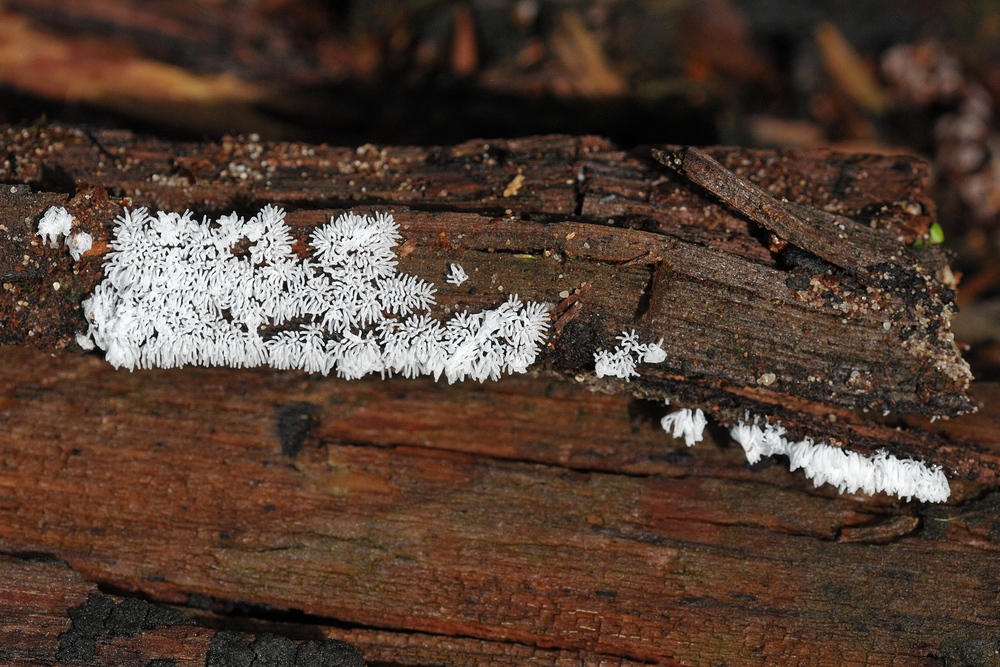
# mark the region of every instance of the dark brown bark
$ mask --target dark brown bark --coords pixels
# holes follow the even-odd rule
[[[654,150],[653,155],[661,163],[676,171],[716,196],[730,208],[775,234],[781,244],[788,243],[813,254],[853,274],[881,265],[904,264],[896,259],[908,253],[891,234],[882,229],[865,227],[844,216],[840,216],[815,208],[780,201],[749,181],[739,178],[697,147],[690,147],[670,152]]]

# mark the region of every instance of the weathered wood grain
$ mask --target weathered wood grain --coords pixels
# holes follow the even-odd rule
[[[943,423],[880,416],[883,409],[954,415],[974,405],[942,311],[921,322],[898,284],[869,287],[819,259],[771,251],[760,230],[701,189],[639,153],[623,153],[598,138],[546,137],[428,149],[265,144],[240,138],[215,144],[184,144],[42,126],[3,133],[0,258],[2,341],[0,380],[0,553],[45,553],[64,560],[87,580],[155,602],[200,609],[199,622],[214,628],[241,629],[233,610],[247,605],[278,621],[246,620],[290,635],[346,639],[374,663],[390,665],[475,664],[932,664],[961,655],[988,661],[997,610],[992,592],[996,494],[983,487],[1000,479],[1000,444],[992,437],[995,409]],[[404,238],[398,268],[437,283],[435,315],[494,306],[510,293],[551,304],[554,333],[534,372],[493,384],[449,386],[426,379],[346,382],[294,372],[194,368],[126,373],[74,350],[73,335],[84,326],[78,305],[102,278],[100,264],[121,205],[253,213],[264,203],[284,204],[301,254],[310,231],[343,209],[392,211]],[[781,198],[851,216],[911,244],[925,233],[934,211],[924,190],[926,167],[911,159],[714,149],[710,153],[730,172]],[[950,505],[930,509],[885,498],[841,497],[767,462],[752,471],[724,429],[748,411],[779,419],[794,436],[813,435],[868,453],[882,447],[944,466],[954,488]],[[592,353],[629,327],[663,344],[671,356],[630,383],[595,378]],[[81,263],[37,242],[37,218],[51,205],[66,205],[97,243]],[[664,400],[706,409],[714,420],[707,441],[689,451],[659,429]],[[462,262],[472,279],[460,289],[442,282],[451,261]],[[943,267],[944,256],[933,248],[914,251],[927,266]]]
[[[747,224],[669,170],[661,169],[648,151],[622,151],[601,137],[552,136],[502,140],[476,140],[448,147],[375,146],[343,147],[302,143],[257,141],[243,136],[214,143],[172,142],[119,131],[88,132],[74,127],[49,126],[5,127],[0,135],[0,146],[8,157],[0,165],[0,182],[30,184],[35,190],[73,192],[80,183],[103,184],[114,197],[130,197],[135,204],[171,210],[226,211],[271,203],[339,208],[363,204],[392,204],[432,210],[455,210],[491,214],[530,214],[533,219],[555,219],[575,214],[584,220],[686,234],[732,253],[743,252],[763,263],[772,261],[759,243],[746,243]],[[937,210],[927,190],[928,164],[912,157],[853,154],[827,150],[783,151],[712,147],[708,153],[740,177],[761,185],[773,196],[826,209],[897,231],[909,244],[925,233]],[[515,190],[506,189],[520,172],[524,184]]]
[[[186,604],[192,594],[302,611],[336,623],[356,624],[375,656],[410,655],[396,664],[433,664],[451,637],[460,639],[454,664],[476,664],[478,650],[540,651],[539,664],[559,664],[553,655],[572,655],[586,664],[644,662],[655,664],[931,664],[962,651],[987,661],[995,634],[995,494],[956,483],[955,506],[927,509],[882,498],[838,497],[776,467],[749,472],[738,448],[714,438],[690,452],[658,431],[657,415],[631,410],[627,398],[595,395],[559,383],[540,401],[537,381],[447,387],[424,381],[364,381],[347,383],[287,372],[196,369],[118,373],[96,358],[9,348],[2,353],[0,551],[52,553],[89,579],[162,602]],[[298,435],[297,455],[282,439],[280,415],[308,411],[318,422]],[[396,645],[374,631],[436,635],[436,650],[397,636]]]
[[[735,175],[702,150],[695,147],[689,147],[669,152],[654,149],[653,154],[657,160],[718,197],[730,208],[777,235],[781,242],[790,243],[852,273],[879,265],[893,264],[904,249],[886,231],[862,226],[846,216],[838,216],[816,208],[798,208],[793,204],[780,201],[757,186]]]
[[[356,649],[340,640],[322,641],[297,641],[270,635],[255,636],[229,631],[217,631],[196,625],[190,616],[175,608],[155,605],[136,598],[125,598],[104,594],[63,563],[52,560],[27,559],[0,556],[0,662],[21,667],[55,667],[84,664],[96,667],[237,667],[265,664],[275,667],[362,667],[365,663]]]
[[[968,404],[963,395],[952,392],[926,358],[917,358],[907,346],[886,344],[891,338],[873,311],[847,322],[840,311],[798,301],[798,293],[777,282],[775,270],[748,263],[741,274],[732,275],[729,256],[656,234],[575,223],[540,224],[457,213],[430,214],[396,209],[394,213],[412,250],[400,260],[400,270],[438,281],[437,313],[494,307],[510,293],[551,304],[557,315],[564,311],[552,297],[573,290],[575,319],[557,331],[539,366],[558,376],[583,378],[587,385],[600,391],[624,391],[647,397],[702,406],[723,423],[734,423],[747,411],[775,416],[796,433],[817,435],[868,452],[883,447],[947,466],[949,473],[989,480],[1000,474],[1000,463],[984,453],[970,459],[967,452],[947,447],[945,441],[912,430],[901,432],[868,421],[843,407],[945,410]],[[35,289],[14,289],[9,292],[7,329],[20,326],[28,332],[19,342],[34,342],[47,336],[67,344],[75,332],[86,329],[77,305],[101,278],[96,256],[76,266],[58,251],[43,249],[43,256],[54,256],[53,269],[34,281]],[[613,344],[618,331],[636,327],[647,340],[665,339],[668,361],[643,370],[643,377],[629,383],[592,377],[593,350]],[[287,221],[301,238],[329,217],[331,210],[291,212]],[[451,260],[468,266],[471,280],[459,289],[440,281]],[[639,255],[679,259],[676,271],[656,270],[626,261]],[[776,372],[777,387],[757,388],[757,377],[766,372]],[[643,311],[645,294],[651,293],[649,309],[637,319],[634,313]],[[933,384],[916,382],[929,374],[939,381]],[[559,243],[562,257],[545,248]],[[821,335],[802,336],[813,328],[823,330]],[[839,415],[840,423],[830,424],[831,414]],[[448,241],[441,241],[441,229],[447,229]],[[45,207],[53,197],[42,196]],[[797,319],[783,321],[791,312]]]
[[[0,272],[9,288],[0,294],[1,341],[61,349],[85,326],[77,304],[100,278],[99,257],[110,237],[115,211],[124,204],[215,212],[233,207],[250,213],[265,202],[287,205],[301,242],[342,205],[369,211],[378,206],[393,212],[410,246],[399,267],[440,285],[439,313],[458,307],[493,307],[509,293],[552,304],[554,319],[569,313],[557,306],[567,293],[574,300],[572,316],[557,323],[551,355],[543,367],[571,375],[591,372],[595,350],[614,346],[617,333],[634,327],[644,339],[664,339],[669,359],[633,385],[602,384],[663,397],[676,396],[676,381],[700,383],[706,407],[734,388],[756,387],[761,377],[776,376],[769,392],[843,407],[953,415],[971,409],[964,394],[970,377],[948,333],[948,299],[920,301],[912,282],[887,280],[868,286],[836,273],[820,260],[792,263],[768,251],[749,226],[698,188],[646,158],[626,155],[595,138],[549,137],[466,144],[449,148],[339,148],[233,140],[217,144],[172,144],[113,133],[93,135],[61,128],[7,130],[6,151],[21,158],[8,161],[0,177],[35,189],[73,189],[73,196],[31,192],[15,185],[0,194],[0,208],[9,236],[0,254]],[[857,215],[908,243],[925,231],[933,209],[923,190],[924,166],[910,159],[860,157],[840,161],[838,182],[827,188],[832,175],[829,153],[783,153],[718,149],[713,153],[739,172],[779,195]],[[98,244],[80,266],[59,252],[41,247],[32,231],[39,214],[54,203],[65,203]],[[463,292],[440,286],[450,260],[467,263],[473,279]],[[805,177],[791,184],[788,171],[818,178],[815,193]],[[944,275],[934,289],[947,296],[953,281]],[[922,251],[931,264],[942,264],[937,249]]]

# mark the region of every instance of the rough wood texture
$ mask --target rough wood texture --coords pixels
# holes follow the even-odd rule
[[[342,641],[297,641],[270,635],[256,637],[230,631],[217,631],[195,625],[194,621],[178,609],[156,605],[134,598],[122,598],[104,594],[63,563],[51,560],[21,559],[0,555],[0,658],[5,664],[23,667],[54,667],[85,664],[95,667],[235,667],[254,664],[275,667],[363,667],[364,662],[357,650]]]
[[[873,313],[883,289],[866,304],[837,276],[824,276],[825,265],[785,266],[755,238],[745,222],[692,185],[655,166],[648,157],[624,155],[597,139],[558,137],[460,145],[449,149],[375,148],[347,149],[233,141],[220,144],[170,144],[111,134],[96,137],[56,128],[8,132],[5,150],[16,157],[0,177],[39,190],[74,190],[86,183],[98,183],[117,199],[105,203],[101,189],[85,189],[69,206],[98,241],[107,241],[115,209],[121,204],[196,211],[253,210],[267,201],[301,209],[391,204],[417,246],[409,261],[450,258],[486,264],[478,273],[491,279],[469,303],[495,301],[502,289],[548,302],[588,281],[584,315],[562,330],[578,347],[613,344],[614,335],[630,324],[646,336],[665,337],[676,361],[672,373],[753,385],[765,371],[779,375],[778,391],[844,405],[953,414],[969,407],[960,395],[966,379],[953,347],[942,352],[901,341],[929,339],[922,324],[906,320],[888,332],[879,327],[896,311]],[[893,231],[907,244],[927,229],[931,207],[923,190],[924,166],[908,159],[717,150],[736,171],[763,182],[774,194],[840,210]],[[33,264],[52,255],[30,246],[32,223],[54,198],[17,191],[5,194],[5,219],[22,244],[6,249],[3,272],[9,281],[48,274]],[[60,319],[34,329],[37,343],[65,346],[83,322]],[[69,289],[52,296],[70,299],[89,290],[95,264],[85,264],[83,290],[73,291],[74,279],[62,275]],[[30,326],[6,325],[6,341],[25,343]],[[563,360],[564,371],[586,367],[593,349],[585,349],[579,359]],[[304,233],[331,213],[325,210],[298,219]],[[783,350],[815,344],[795,360],[776,353],[775,338]],[[427,277],[440,283],[440,266],[422,267]],[[584,224],[526,224],[535,220],[547,223],[571,220]],[[514,253],[530,254],[540,261],[528,263]],[[52,291],[48,282],[37,285],[42,296]],[[789,184],[790,173],[809,175]],[[649,299],[648,288],[661,292],[656,300]],[[666,327],[666,318],[676,321],[676,330]],[[622,227],[643,227],[656,235]]]
[[[313,615],[324,635],[350,640],[370,661],[394,665],[714,664],[935,665],[947,658],[983,665],[995,661],[997,494],[956,481],[953,505],[932,508],[880,498],[840,497],[776,466],[748,471],[741,451],[718,432],[692,451],[662,434],[655,420],[666,409],[557,382],[516,378],[500,384],[444,386],[427,381],[341,381],[263,370],[234,372],[222,369],[116,372],[97,358],[8,347],[0,356],[0,463],[0,552],[47,553],[64,560],[86,579],[162,603],[205,607],[224,614],[228,600],[255,605],[304,632],[285,608]],[[1000,449],[994,387],[986,387],[981,413],[939,425],[957,440],[967,422],[983,448]],[[288,429],[295,416],[308,415],[309,429]]]
[[[204,640],[210,628],[349,640],[371,663],[389,665],[885,664],[933,665],[949,659],[990,665],[998,604],[992,588],[998,500],[990,487],[1000,476],[995,387],[972,387],[946,333],[948,275],[939,249],[904,250],[926,232],[934,210],[924,191],[926,166],[909,158],[711,149],[730,177],[755,183],[772,195],[882,229],[918,264],[937,268],[938,311],[919,313],[909,283],[877,285],[791,245],[771,250],[766,232],[732,210],[738,207],[658,164],[646,150],[624,154],[600,139],[556,136],[435,148],[339,148],[233,140],[215,144],[181,144],[55,127],[6,130],[0,139],[0,225],[0,319],[0,511],[0,553],[53,555],[104,589],[193,611],[202,626],[182,626]],[[535,373],[484,385],[369,379],[351,383],[292,372],[192,368],[126,373],[76,350],[72,335],[84,326],[78,304],[101,278],[100,263],[121,205],[252,213],[265,202],[285,205],[301,253],[308,233],[339,210],[392,210],[403,235],[399,268],[438,284],[436,313],[493,306],[511,293],[552,304],[553,335]],[[944,465],[954,487],[951,505],[929,508],[883,498],[841,497],[767,461],[752,471],[723,429],[748,411],[777,418],[795,435],[818,435],[865,452],[882,447]],[[592,354],[628,327],[664,344],[671,356],[629,384],[595,378]],[[39,215],[52,204],[66,205],[97,243],[82,262],[40,244],[34,233]],[[662,399],[707,409],[715,420],[706,443],[690,451],[661,432]],[[955,415],[976,405],[980,413],[933,424],[920,417],[881,417],[881,409]],[[459,289],[442,282],[451,261],[460,261],[473,278]]]
[[[867,228],[848,218],[813,208],[795,208],[793,204],[780,202],[774,197],[748,181],[739,178],[703,151],[694,146],[670,152],[654,150],[653,155],[661,163],[673,169],[726,202],[728,206],[774,233],[784,242],[792,244],[852,273],[878,265],[892,263],[903,249],[890,234],[877,228]]]
[[[955,415],[972,408],[965,393],[970,378],[947,330],[953,280],[937,247],[904,253],[940,270],[920,284],[893,276],[865,283],[803,250],[772,252],[759,238],[762,231],[698,186],[656,163],[647,152],[623,153],[598,138],[557,136],[464,144],[448,148],[362,147],[355,149],[230,139],[219,144],[169,143],[110,132],[93,135],[72,128],[9,128],[0,140],[6,155],[0,178],[14,184],[0,191],[0,216],[10,233],[0,251],[0,274],[8,287],[0,294],[1,340],[56,349],[74,345],[73,335],[84,327],[78,304],[100,279],[100,258],[121,205],[216,213],[232,209],[251,212],[267,201],[291,208],[288,220],[303,243],[310,230],[343,207],[392,210],[405,238],[399,268],[438,284],[438,311],[494,306],[510,293],[552,304],[554,337],[538,369],[584,380],[596,388],[699,405],[730,424],[748,409],[782,419],[794,436],[821,435],[867,452],[882,447],[944,465],[950,473],[994,480],[1000,467],[988,456],[970,457],[925,434],[898,433],[851,414],[851,409]],[[868,242],[873,227],[902,247],[922,237],[934,214],[925,192],[926,166],[912,158],[728,149],[711,150],[735,179],[754,181],[774,196],[850,216],[868,231],[846,230],[845,249]],[[630,384],[593,378],[593,352],[615,346],[615,335],[634,327],[645,341],[663,339],[669,358]],[[97,242],[89,257],[75,265],[64,252],[43,247],[32,233],[43,210],[64,203]],[[450,261],[461,261],[473,278],[461,290],[442,283]],[[831,427],[830,413],[842,421]]]

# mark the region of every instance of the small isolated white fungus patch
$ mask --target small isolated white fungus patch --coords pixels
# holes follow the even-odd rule
[[[58,247],[59,236],[66,236],[65,244],[74,260],[78,261],[84,253],[92,248],[93,240],[89,233],[79,231],[71,235],[73,217],[65,208],[52,206],[45,212],[39,222],[37,234],[43,241],[54,248]]]
[[[456,286],[460,286],[470,278],[462,266],[456,263],[450,263],[450,272],[445,282]]]
[[[48,243],[54,248],[58,246],[58,242],[59,236],[69,236],[72,227],[73,217],[65,208],[52,206],[47,210],[39,221],[37,235],[42,238],[43,242]]]
[[[646,344],[646,351],[644,352],[642,361],[646,363],[662,363],[667,357],[666,352],[660,347],[663,342],[662,338],[656,343],[652,343]]]
[[[434,302],[434,286],[414,276],[397,273],[394,249],[401,237],[391,215],[361,216],[349,211],[314,231],[311,238],[313,257],[301,261],[292,251],[293,240],[282,210],[267,205],[249,221],[233,213],[212,222],[194,220],[190,214],[159,212],[154,216],[143,208],[124,212],[117,222],[104,270],[105,279],[82,305],[90,330],[77,340],[85,348],[96,343],[113,366],[129,368],[174,367],[188,364],[246,367],[263,365],[357,378],[370,373],[445,376],[449,381],[499,379],[501,373],[522,373],[534,362],[549,325],[548,309],[541,303],[522,303],[514,294],[497,308],[477,313],[459,312],[443,323],[425,313]]]
[[[79,261],[83,254],[92,249],[93,241],[91,235],[85,232],[78,232],[68,237],[66,243],[70,253],[75,261]]]
[[[785,429],[779,425],[765,424],[763,429],[748,418],[730,429],[731,436],[743,447],[748,461],[753,465],[763,457],[774,455],[787,455],[790,461],[790,471],[802,468],[806,477],[813,480],[815,487],[827,483],[837,487],[840,493],[862,491],[870,496],[880,491],[909,500],[913,497],[926,502],[945,502],[950,495],[950,486],[940,466],[929,467],[921,462],[910,459],[899,459],[882,449],[870,457],[823,443],[816,443],[809,439],[791,443],[784,437]]]
[[[660,363],[666,359],[666,353],[660,346],[664,340],[662,339],[656,343],[640,344],[635,329],[630,332],[624,332],[616,338],[621,342],[613,351],[600,350],[594,354],[596,375],[600,378],[611,376],[622,378],[628,381],[631,377],[640,375],[635,370],[638,363]]]
[[[687,447],[691,447],[702,440],[707,420],[701,409],[679,409],[661,418],[661,425],[664,431],[676,438],[684,438]]]
[[[93,350],[95,347],[93,340],[87,335],[80,333],[76,334],[76,341],[80,347],[87,351]]]

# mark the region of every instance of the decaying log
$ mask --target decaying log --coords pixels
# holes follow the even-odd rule
[[[101,279],[100,261],[121,206],[145,206],[210,214],[233,210],[252,213],[266,202],[286,206],[302,253],[309,232],[342,209],[391,211],[404,234],[399,269],[437,284],[437,313],[494,307],[510,293],[552,305],[553,336],[536,370],[582,381],[593,388],[703,407],[725,425],[737,421],[747,410],[780,419],[794,436],[813,435],[869,453],[880,447],[945,466],[949,474],[995,481],[1000,467],[986,452],[972,456],[923,431],[895,431],[858,413],[911,412],[954,417],[973,408],[966,394],[970,376],[947,330],[955,282],[938,247],[911,248],[925,236],[935,210],[926,193],[926,165],[913,158],[715,148],[710,151],[730,181],[752,183],[814,215],[814,222],[838,225],[828,244],[843,246],[822,251],[795,236],[782,249],[768,247],[767,228],[746,220],[735,205],[658,163],[647,151],[623,153],[600,139],[557,136],[461,144],[450,148],[362,147],[355,149],[234,139],[215,144],[169,143],[116,132],[91,133],[60,127],[8,128],[0,140],[6,159],[1,170],[0,217],[9,234],[0,251],[2,342],[58,349],[74,345],[74,334],[86,327],[79,304]],[[662,339],[669,358],[630,383],[593,377],[593,354],[632,328],[646,341]],[[80,264],[63,251],[44,247],[33,232],[43,211],[53,205],[65,205],[97,243]],[[855,247],[874,266],[883,251],[888,269],[861,277],[843,269]],[[473,278],[459,289],[442,282],[450,262],[460,261]],[[934,269],[914,273],[911,264]]]
[[[339,148],[235,139],[215,144],[169,143],[121,133],[40,127],[6,129],[0,138],[0,276],[0,510],[0,570],[25,573],[25,586],[0,579],[0,593],[14,591],[12,634],[26,624],[26,664],[59,664],[56,652],[75,609],[96,595],[124,608],[175,604],[198,621],[121,638],[99,633],[95,652],[204,665],[216,629],[255,633],[232,641],[248,651],[267,631],[301,639],[347,640],[371,663],[387,665],[889,664],[926,665],[961,659],[976,665],[995,660],[997,497],[1000,457],[996,386],[973,384],[947,331],[954,280],[938,247],[919,247],[934,216],[923,163],[910,158],[712,148],[712,173],[680,175],[645,151],[623,153],[600,139],[558,136],[462,144],[447,148]],[[265,203],[284,205],[300,256],[311,231],[342,210],[391,211],[400,228],[399,269],[437,284],[435,314],[494,307],[512,293],[551,305],[550,341],[531,373],[484,384],[369,378],[352,382],[291,371],[210,368],[122,371],[78,349],[73,336],[86,326],[79,305],[103,277],[101,265],[121,206],[253,214]],[[944,466],[953,487],[949,505],[930,507],[885,497],[840,496],[766,460],[752,469],[724,429],[748,412],[778,419],[794,435],[814,435],[867,453],[882,448]],[[633,327],[644,341],[664,338],[667,361],[643,366],[631,382],[595,377],[593,354]],[[35,236],[39,216],[52,205],[66,206],[96,244],[79,262]],[[714,416],[706,441],[692,451],[662,433],[663,398]],[[451,262],[460,262],[472,278],[459,288],[443,282]],[[736,190],[785,218],[777,223],[740,203]],[[183,635],[188,654],[159,651]],[[51,610],[37,626],[24,604]],[[931,423],[927,416],[958,415],[977,406],[979,413]],[[31,560],[39,553],[68,564]]]
[[[967,664],[991,664],[995,639],[998,517],[997,494],[956,480],[952,506],[929,507],[882,497],[839,496],[777,466],[748,470],[741,450],[718,430],[692,451],[666,437],[656,422],[657,408],[552,379],[515,378],[499,383],[442,386],[427,379],[342,381],[287,372],[196,368],[119,373],[97,357],[10,347],[0,351],[0,463],[0,552],[52,554],[92,582],[159,603],[206,608],[220,624],[237,602],[262,610],[277,626],[250,628],[298,635],[306,630],[349,641],[371,662],[395,665],[801,664],[929,665],[966,655]],[[967,418],[982,447],[1000,452],[996,387],[985,386],[980,414],[933,425],[957,439]],[[308,429],[290,428],[296,415],[308,415]]]

